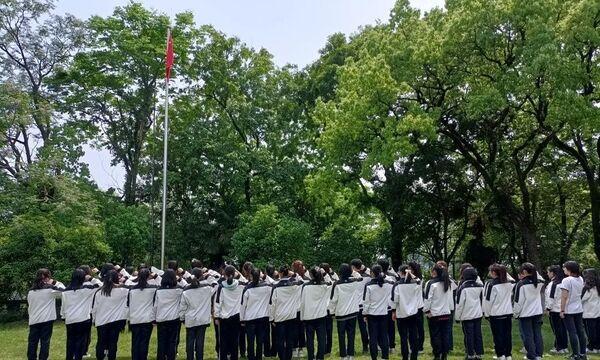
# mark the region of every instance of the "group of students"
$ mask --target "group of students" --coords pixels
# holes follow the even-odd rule
[[[99,271],[84,265],[74,271],[68,287],[53,279],[49,270],[40,268],[28,296],[30,332],[27,359],[47,359],[53,324],[57,317],[55,299],[62,298],[60,314],[65,321],[67,333],[67,359],[82,359],[88,352],[92,325],[97,330],[96,359],[115,359],[120,333],[129,323],[132,359],[147,359],[151,334],[155,324],[157,329],[157,359],[176,359],[181,325],[186,327],[186,355],[188,360],[203,359],[206,328],[213,323],[216,336],[216,349],[219,360],[237,360],[240,355],[252,360],[275,356],[283,360],[302,357],[306,347],[308,360],[321,359],[332,352],[333,320],[336,321],[340,357],[344,360],[352,360],[355,354],[355,331],[358,324],[364,352],[369,352],[372,359],[387,359],[394,352],[396,327],[400,337],[400,353],[403,360],[416,359],[423,350],[425,317],[427,321],[434,359],[446,359],[453,346],[453,320],[460,322],[464,336],[465,358],[481,359],[483,355],[482,318],[488,319],[493,336],[495,359],[512,360],[512,319],[516,317],[527,359],[541,359],[543,350],[541,327],[544,308],[549,312],[550,322],[556,339],[552,353],[566,353],[570,341],[572,359],[586,359],[586,351],[600,352],[600,281],[594,269],[585,270],[582,275],[578,264],[570,260],[562,266],[550,266],[547,271],[550,282],[546,285],[533,264],[525,263],[520,267],[517,282],[508,274],[505,266],[496,263],[489,267],[489,281],[483,283],[476,269],[469,264],[461,265],[458,281],[450,279],[446,262],[439,261],[432,267],[429,280],[424,282],[419,263],[411,262],[394,271],[387,260],[380,260],[369,269],[356,259],[349,264],[342,264],[336,274],[327,263],[306,269],[300,260],[276,269],[271,265],[262,271],[247,261],[239,270],[229,264],[216,271],[203,268],[199,261],[192,260],[192,270],[184,271],[172,260],[164,271],[142,265],[134,272],[106,263]]]

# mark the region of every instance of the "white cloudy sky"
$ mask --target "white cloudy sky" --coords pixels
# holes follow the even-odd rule
[[[395,0],[192,0],[141,0],[143,4],[172,16],[183,11],[192,11],[198,24],[211,24],[216,28],[230,35],[236,36],[249,45],[255,48],[266,48],[274,57],[275,64],[282,65],[292,63],[303,67],[317,58],[319,49],[324,45],[327,36],[336,32],[350,34],[356,31],[361,25],[372,24],[379,20],[386,21]],[[110,155],[105,151],[99,151],[88,147],[83,160],[89,164],[92,177],[103,190],[112,187],[120,189],[123,183],[124,171],[121,167],[110,167]],[[68,12],[84,19],[92,15],[106,16],[111,14],[115,6],[128,4],[129,0],[58,0],[56,11],[60,13]],[[424,10],[443,6],[444,0],[411,0],[412,5]]]

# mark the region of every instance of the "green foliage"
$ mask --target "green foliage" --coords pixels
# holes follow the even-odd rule
[[[133,265],[143,263],[147,263],[151,260],[149,252],[151,233],[150,217],[147,208],[142,205],[125,207],[121,204],[115,204],[114,214],[106,218],[105,223],[106,242],[110,247],[112,251],[112,259],[119,264]]]

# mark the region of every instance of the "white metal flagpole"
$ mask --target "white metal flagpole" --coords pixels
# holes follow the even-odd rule
[[[165,118],[164,123],[163,146],[163,175],[162,198],[162,209],[161,232],[161,269],[164,269],[165,253],[165,240],[166,218],[167,183],[167,167],[168,145],[169,118],[168,116],[169,94],[169,76],[166,76],[165,81]],[[169,47],[170,35],[170,27],[167,31],[167,48]]]

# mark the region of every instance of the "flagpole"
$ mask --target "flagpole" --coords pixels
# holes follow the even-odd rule
[[[163,139],[163,175],[162,198],[162,209],[161,232],[161,269],[164,269],[165,253],[165,240],[166,218],[167,183],[167,166],[168,144],[169,116],[168,118],[169,92],[169,75],[165,79],[165,115]],[[170,27],[167,30],[167,47],[169,46],[170,34]]]

